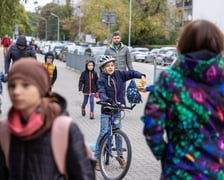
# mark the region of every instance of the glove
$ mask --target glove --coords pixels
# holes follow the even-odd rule
[[[113,99],[109,98],[104,101],[111,104],[115,103],[114,102]]]
[[[94,94],[95,98],[99,98],[99,93],[97,92]]]
[[[143,88],[144,90],[145,84],[146,86],[146,81],[145,80],[141,80],[136,84],[138,85],[136,85],[138,90],[141,91]]]
[[[112,112],[110,108],[105,108],[104,106],[104,113],[110,115],[111,113]],[[113,99],[109,98],[105,100],[105,102],[111,104],[111,106],[114,102]]]

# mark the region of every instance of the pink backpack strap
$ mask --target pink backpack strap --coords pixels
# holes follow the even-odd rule
[[[58,169],[60,173],[66,176],[66,155],[68,146],[69,136],[69,128],[72,121],[72,118],[67,116],[58,116],[54,121],[51,132],[51,140],[52,148],[54,159],[56,163]]]
[[[2,121],[0,124],[0,145],[4,154],[7,168],[9,168],[9,155],[10,139],[10,135],[7,124],[7,121]]]

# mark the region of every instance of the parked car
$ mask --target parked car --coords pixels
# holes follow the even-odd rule
[[[93,56],[95,61],[97,61],[98,57],[102,55],[104,55],[106,48],[105,46],[93,46],[95,47],[91,47],[91,56]]]
[[[42,54],[43,54],[47,53],[50,49],[50,43],[46,41],[43,41],[40,45],[38,52]]]
[[[53,52],[55,59],[59,59],[59,55],[61,51],[63,48],[63,46],[61,45],[56,45],[53,50]]]
[[[77,46],[73,44],[65,44],[61,50],[58,56],[60,56],[57,58],[61,61],[66,62],[68,52],[69,53],[76,53],[76,51],[78,47],[79,46]]]
[[[166,54],[164,58],[165,65],[166,64],[172,64],[174,60],[175,61],[177,58],[178,54],[176,49],[174,50],[169,50]]]
[[[88,47],[77,45],[75,49],[74,53],[78,55],[89,55],[92,54],[88,51],[91,51],[89,49],[91,48]]]
[[[59,54],[59,58],[58,59],[63,62],[66,62],[68,51],[69,53],[68,48],[67,46],[63,46],[63,47],[60,52]]]
[[[165,66],[170,64],[171,62],[168,61],[169,57],[171,52],[177,52],[176,47],[164,47],[162,48],[158,51],[158,52],[156,56],[156,61],[158,65],[160,65]]]
[[[148,54],[149,50],[148,48],[136,47],[137,48],[133,48],[131,52],[131,54],[133,58],[134,61],[139,61],[144,62],[145,58]]]
[[[152,49],[151,49],[145,58],[144,62],[147,63],[154,63],[155,59],[156,61],[156,56],[160,49],[158,48],[154,48]]]

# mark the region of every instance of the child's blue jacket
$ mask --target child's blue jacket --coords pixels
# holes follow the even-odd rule
[[[115,70],[115,72],[111,75],[106,74],[103,72],[100,73],[100,76],[97,82],[98,86],[98,88],[99,96],[101,100],[112,99],[116,102],[120,102],[121,104],[125,104],[125,82],[131,79],[136,78],[140,79],[142,76],[146,76],[145,75],[139,72],[134,70],[130,70],[126,71]]]

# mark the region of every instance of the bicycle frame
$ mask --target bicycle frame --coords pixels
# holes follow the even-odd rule
[[[109,146],[108,149],[109,154],[112,158],[113,154],[112,156],[111,140],[112,135],[114,130],[118,129],[120,129],[116,127],[115,129],[113,126],[116,126],[115,121],[116,117],[115,119],[114,112],[112,112],[109,118],[108,128],[107,132],[108,146]],[[117,148],[116,151],[118,151]]]
[[[100,158],[99,158],[101,173],[105,179],[112,180],[122,179],[126,174],[127,173],[130,166],[132,154],[131,149],[131,145],[127,135],[118,127],[117,128],[116,117],[116,112],[123,111],[126,109],[130,109],[130,110],[134,108],[136,104],[135,104],[130,107],[123,106],[119,104],[111,104],[107,102],[101,101],[99,101],[95,103],[103,105],[105,106],[102,108],[106,108],[110,109],[109,119],[108,123],[107,132],[102,138],[100,142]],[[122,117],[119,116],[119,122]]]
[[[132,104],[131,107],[124,106],[120,104],[114,104],[116,103],[111,104],[107,102],[103,101],[97,101],[96,104],[104,105],[104,108],[107,108],[111,110],[109,120],[107,132],[108,146],[109,144],[108,151],[110,156],[113,157],[112,153],[111,142],[111,138],[113,134],[113,133],[116,129],[120,129],[119,128],[115,128],[112,126],[116,126],[115,119],[116,121],[115,112],[116,110],[121,111],[128,110],[132,110],[136,105],[137,104]],[[116,145],[116,149],[118,146],[119,145]],[[115,150],[118,152],[118,149]]]

